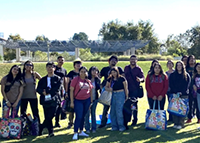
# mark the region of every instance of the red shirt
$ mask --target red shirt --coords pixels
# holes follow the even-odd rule
[[[83,80],[78,76],[79,77],[75,77],[71,82],[70,86],[73,87],[74,87],[74,98],[79,100],[83,100],[88,99],[91,95],[91,90],[93,87],[90,80],[87,79]]]
[[[166,92],[167,94],[168,88],[168,78],[165,74],[165,76],[160,75],[156,76],[154,75],[150,75],[152,76],[150,80],[150,76],[148,73],[145,84],[146,85],[147,95],[149,98],[153,98],[153,96],[156,96],[157,97],[161,95],[161,96],[165,97]]]

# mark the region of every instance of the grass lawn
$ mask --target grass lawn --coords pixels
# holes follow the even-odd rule
[[[80,137],[78,141],[72,141],[73,129],[67,130],[66,128],[68,123],[68,119],[60,121],[62,127],[54,129],[55,137],[50,138],[46,140],[47,132],[46,130],[44,135],[39,137],[31,137],[33,136],[24,137],[19,140],[4,140],[0,139],[0,142],[24,142],[49,143],[76,142],[80,143],[85,142],[104,143],[113,142],[119,143],[136,142],[154,143],[155,142],[183,142],[200,143],[200,131],[197,130],[198,124],[196,124],[197,119],[195,118],[192,123],[186,125],[185,129],[177,130],[172,128],[173,124],[168,124],[166,131],[152,131],[144,129],[144,125],[146,110],[148,109],[148,105],[146,95],[141,99],[139,99],[139,109],[138,122],[137,126],[133,127],[130,126],[130,130],[123,132],[119,132],[117,131],[111,132],[111,127],[109,126],[106,128],[96,130],[98,131],[94,134],[90,133],[90,137],[86,138]],[[97,66],[100,70],[103,67],[108,66],[108,62],[88,62],[83,64],[85,66],[89,68],[93,65]],[[10,68],[14,64],[0,64],[1,73],[0,74],[0,79],[7,74]],[[46,74],[45,63],[35,63],[35,71],[39,72],[43,76]],[[138,65],[141,66],[145,74],[146,75],[151,63],[149,62],[138,62]],[[64,64],[64,66],[68,72],[73,69],[73,64],[68,62]],[[98,115],[102,114],[103,105],[98,104],[96,111]],[[42,122],[44,118],[42,106],[39,104],[39,112]],[[118,66],[124,67],[130,63],[128,62],[118,62]],[[166,62],[162,61],[161,63],[163,66],[164,71],[166,71]],[[27,113],[31,113],[30,106]],[[164,108],[167,109],[167,101]],[[0,113],[2,115],[2,110],[1,108]]]

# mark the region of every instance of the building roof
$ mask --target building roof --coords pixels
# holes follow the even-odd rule
[[[55,52],[55,51],[59,52],[68,51],[75,51],[75,48],[90,48],[91,50],[91,52],[123,52],[128,50],[132,48],[138,49],[143,47],[149,43],[151,41],[135,40],[122,40],[116,41],[112,40],[106,41],[83,41],[79,40],[67,41],[61,41],[57,40],[51,41],[28,41],[20,40],[16,42],[11,41],[7,40],[5,45],[3,46],[12,49],[21,48],[22,51],[26,51],[30,50],[31,51],[35,51],[39,50],[41,51],[45,51],[45,52],[49,49],[50,52]]]

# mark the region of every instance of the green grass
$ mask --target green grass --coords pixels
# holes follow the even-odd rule
[[[113,142],[119,143],[136,142],[154,143],[155,142],[187,142],[196,143],[200,142],[200,131],[196,130],[199,125],[196,124],[197,119],[193,119],[193,122],[187,125],[184,129],[178,130],[172,128],[173,124],[169,124],[166,131],[152,131],[144,129],[144,124],[146,111],[148,108],[148,103],[145,95],[142,99],[139,99],[139,113],[138,117],[139,117],[138,125],[134,127],[130,126],[129,130],[122,133],[117,131],[111,133],[111,127],[96,130],[98,132],[94,134],[90,134],[90,137],[86,138],[80,137],[79,141],[71,141],[73,134],[73,129],[67,130],[66,128],[68,123],[68,119],[60,121],[62,127],[54,130],[56,136],[46,140],[47,132],[46,130],[44,135],[39,137],[33,137],[31,136],[27,137],[23,137],[23,139],[17,140],[0,140],[0,142],[23,142],[50,143],[58,143],[65,142],[67,143],[72,142],[76,142],[80,143],[85,142],[104,143]],[[94,65],[101,69],[109,64],[106,62],[88,62],[83,64],[85,66],[89,68]],[[1,73],[0,74],[0,78],[7,74],[10,68],[14,64],[0,64]],[[39,72],[43,76],[46,74],[45,65],[44,63],[35,63],[35,71]],[[150,62],[146,61],[144,62],[138,62],[138,65],[141,66],[146,76],[148,70],[150,66]],[[73,69],[73,64],[68,62],[63,66],[69,71]],[[103,105],[98,104],[97,111],[97,115],[102,114]],[[39,112],[42,122],[44,118],[42,106],[39,104]],[[118,66],[124,67],[130,63],[128,62],[118,62]],[[162,61],[163,68],[166,72],[166,62]],[[30,107],[28,107],[28,112],[26,113],[31,113]],[[167,101],[164,108],[167,109]],[[2,114],[2,110],[0,110],[0,114]]]

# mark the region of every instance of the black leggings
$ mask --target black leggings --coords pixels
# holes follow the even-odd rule
[[[32,99],[28,98],[30,99],[21,99],[21,114],[26,113],[28,102],[30,103],[31,109],[34,117],[37,117],[40,124],[40,120],[38,108],[38,101],[36,97],[36,99]]]

